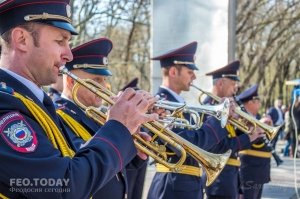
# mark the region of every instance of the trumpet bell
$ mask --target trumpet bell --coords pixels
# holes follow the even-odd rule
[[[230,102],[229,99],[225,99],[225,101],[223,103],[223,107],[220,112],[221,114],[220,113],[220,118],[221,126],[224,128],[226,125],[228,121],[229,113]]]
[[[274,127],[263,123],[247,113],[241,110],[239,106],[235,109],[235,113],[239,115],[241,117],[241,121],[237,120],[233,118],[228,118],[229,123],[231,124],[240,130],[247,134],[251,133],[251,129],[246,125],[246,123],[250,123],[255,127],[257,126],[263,129],[265,132],[269,141],[272,141],[276,136],[278,132],[281,127]],[[201,93],[206,95],[210,97],[216,101],[219,102],[221,101],[221,98],[211,93],[205,91],[198,87],[194,85],[190,85],[193,87],[201,92]]]
[[[216,117],[216,119],[220,120],[220,122],[223,129],[226,125],[228,120],[229,115],[230,101],[227,97],[223,102],[217,105],[210,105],[192,106],[187,106],[187,110],[188,109],[210,115]]]
[[[268,129],[266,132],[266,135],[270,141],[274,139],[279,131],[282,127],[282,125],[280,126],[273,127],[267,126],[263,128]]]
[[[215,159],[213,158],[211,158],[211,162],[210,162],[205,166],[207,167],[205,170],[207,178],[206,185],[206,186],[210,186],[216,179],[222,171],[231,155],[231,150],[229,150],[223,154]]]
[[[214,181],[219,175],[224,168],[231,154],[231,150],[230,149],[226,152],[222,154],[214,154],[206,151],[198,147],[176,134],[172,134],[172,139],[176,140],[177,143],[185,149],[186,153],[192,157],[201,164],[201,165],[205,172],[207,176],[206,184],[207,186],[211,185]]]

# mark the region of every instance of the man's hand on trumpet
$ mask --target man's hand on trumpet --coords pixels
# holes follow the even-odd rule
[[[158,119],[158,115],[155,113],[148,113],[149,107],[157,100],[151,94],[145,91],[140,90],[136,91],[132,88],[128,88],[123,92],[118,94],[118,96],[114,98],[115,104],[109,108],[108,115],[108,120],[110,119],[115,120],[120,122],[127,127],[131,134],[136,133],[139,127],[144,123],[156,120]]]
[[[136,134],[144,140],[148,142],[150,142],[152,138],[151,137],[151,136],[147,134],[148,133],[142,131],[139,129]],[[137,153],[138,157],[142,159],[142,160],[146,160],[148,157],[149,156],[141,151],[142,150],[137,149],[138,152]]]
[[[263,129],[257,126],[254,128],[253,126],[251,127],[252,129],[251,133],[248,134],[250,141],[251,142],[255,141],[256,139],[265,137],[265,133]]]
[[[265,116],[260,119],[261,122],[266,124],[270,126],[273,126],[273,122],[270,116],[268,115]]]

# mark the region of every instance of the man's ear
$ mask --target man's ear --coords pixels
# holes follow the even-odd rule
[[[29,43],[30,35],[27,31],[21,28],[17,27],[13,29],[11,33],[11,41],[12,45],[14,48],[24,52],[26,52],[28,48]]]
[[[221,88],[223,85],[223,79],[221,78],[216,81],[217,86]]]
[[[177,71],[176,67],[172,66],[171,66],[169,70],[169,76],[175,76],[177,72]]]
[[[72,90],[73,86],[74,88],[75,81],[71,78],[72,77],[66,76],[66,81],[68,89]]]

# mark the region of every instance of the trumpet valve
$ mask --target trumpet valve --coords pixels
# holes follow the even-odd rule
[[[165,145],[161,145],[156,142],[151,142],[148,144],[150,144],[153,151],[156,151],[156,154],[162,158],[163,160],[167,160],[167,156],[166,147]]]

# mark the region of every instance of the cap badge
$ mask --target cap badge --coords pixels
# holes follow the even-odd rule
[[[66,6],[66,11],[67,17],[69,17],[70,18],[72,13],[71,12],[71,7],[68,3]]]
[[[107,57],[103,57],[103,63],[104,65],[108,65],[108,58]]]

